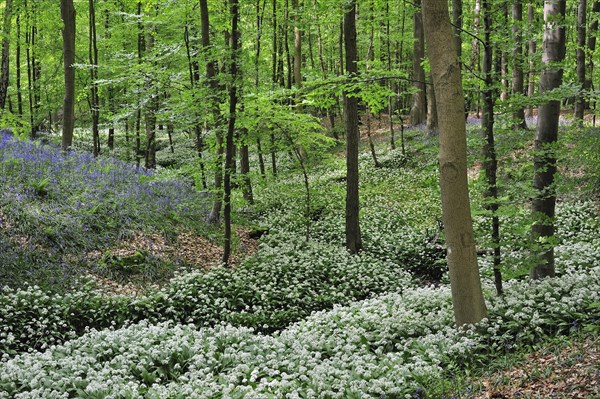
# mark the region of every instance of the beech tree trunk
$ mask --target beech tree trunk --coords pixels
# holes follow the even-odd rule
[[[238,61],[239,37],[238,25],[239,21],[239,13],[238,0],[229,0],[230,9],[232,21],[231,30],[231,52],[230,69],[229,71],[231,80],[229,90],[229,111],[228,126],[226,138],[226,147],[224,177],[224,222],[225,226],[224,239],[224,251],[222,260],[224,265],[228,266],[231,252],[231,238],[232,234],[231,223],[231,176],[233,172],[234,164],[234,138],[236,118],[236,111],[238,99],[237,92],[237,80],[238,70],[237,65]]]
[[[577,15],[577,37],[576,60],[576,71],[577,79],[582,88],[585,88],[586,80],[586,20],[586,12],[587,4],[586,0],[579,0]],[[584,116],[585,104],[585,97],[584,93],[580,93],[575,100],[574,116],[577,120],[582,121]]]
[[[522,15],[522,0],[514,0],[512,7],[512,21],[513,19],[512,32],[514,40],[512,74],[512,93],[515,94],[522,95],[524,88],[523,59],[522,30],[522,24],[523,20]],[[523,106],[519,106],[513,114],[513,118],[515,121],[515,126],[525,129],[527,128],[525,120],[525,112]]]
[[[62,33],[63,39],[64,77],[65,90],[63,106],[62,149],[65,151],[69,150],[72,144],[73,137],[74,123],[75,77],[75,71],[74,67],[75,59],[75,41],[76,29],[75,10],[73,4],[73,0],[61,0],[61,15],[64,25]]]
[[[452,35],[447,3],[437,0],[423,0],[424,27],[436,98],[440,131],[440,152],[439,157],[441,176],[441,189],[444,230],[446,236],[447,254],[454,312],[457,326],[476,323],[483,319],[487,313],[482,291],[477,261],[470,209],[467,179],[466,129],[464,114],[464,97],[461,84],[461,74],[457,56],[456,41],[447,39]]]
[[[100,152],[99,124],[100,110],[97,79],[98,81],[98,53],[96,27],[95,12],[95,0],[89,0],[89,31],[88,52],[90,67],[89,66],[90,78],[90,108],[92,119],[93,156],[97,157]]]
[[[592,14],[593,12],[592,20],[589,27],[589,31],[587,37],[587,51],[591,54],[595,53],[597,38],[598,27],[599,23],[598,18],[598,13],[600,13],[600,1],[594,1],[592,8]],[[584,88],[588,90],[593,87],[592,80],[594,68],[594,64],[593,57],[587,57],[586,74],[586,78]]]
[[[410,115],[411,121],[411,125],[417,125],[426,122],[427,115],[426,94],[425,73],[422,64],[422,62],[425,57],[425,42],[423,30],[423,23],[421,9],[420,10],[421,0],[415,0],[415,10],[413,18],[414,28],[414,40],[413,63],[413,85],[417,91],[413,95]]]
[[[210,24],[207,0],[200,0],[201,28],[201,39],[202,49],[209,57],[206,66],[206,81],[209,88],[215,95],[220,90],[219,85],[216,79],[217,75],[217,66],[215,61],[210,54],[211,43],[210,40]],[[223,184],[223,139],[221,129],[217,126],[215,129],[215,136],[217,144],[217,151],[214,180],[214,200],[212,209],[207,218],[207,223],[215,225],[219,225],[223,196],[222,188]],[[211,108],[216,119],[219,120],[219,105],[215,98],[213,97],[208,100],[212,102]]]
[[[472,49],[470,63],[470,70],[475,73],[479,73],[480,69],[480,42],[478,38],[473,38],[472,43]],[[473,33],[476,37],[479,33],[480,23],[481,3],[481,0],[475,0],[475,4],[473,18]],[[469,102],[467,105],[467,111],[471,111],[473,109],[471,102],[474,97],[476,103],[475,108],[477,117],[479,117],[479,108],[478,101],[479,97],[478,93],[474,93],[476,94],[469,96]]]
[[[9,82],[9,71],[10,37],[12,10],[12,0],[6,0],[5,4],[3,20],[2,41],[2,50],[0,64],[0,109],[4,111],[6,101]]]
[[[493,266],[496,290],[498,295],[503,294],[502,279],[500,269],[501,255],[500,251],[499,218],[497,213],[498,209],[498,198],[497,175],[498,164],[495,147],[494,126],[494,106],[495,102],[494,83],[494,75],[492,69],[492,59],[493,61],[491,34],[491,7],[490,0],[482,0],[482,5],[484,20],[484,41],[483,39],[484,52],[482,66],[482,71],[485,82],[485,86],[482,93],[483,101],[483,110],[481,124],[484,141],[482,154],[483,158],[483,169],[485,173],[486,181],[486,187],[484,192],[484,196],[488,202],[486,208],[492,215],[492,244],[494,251]]]
[[[529,70],[528,83],[527,96],[531,98],[535,93],[535,82],[536,68],[535,64],[536,42],[535,38],[531,37],[528,43]],[[528,6],[528,22],[530,26],[533,26],[535,18],[535,13],[533,4],[530,3]],[[533,116],[533,107],[528,107],[525,112],[526,116],[531,117]]]
[[[537,130],[535,140],[534,163],[534,175],[533,186],[535,191],[532,209],[535,219],[531,232],[537,254],[536,265],[530,270],[530,277],[536,279],[555,276],[554,247],[553,243],[556,191],[554,183],[554,177],[557,170],[555,148],[558,137],[558,127],[560,112],[560,100],[553,100],[539,106]],[[544,18],[545,26],[543,42],[542,67],[539,90],[541,94],[559,87],[562,83],[563,68],[555,66],[564,60],[565,54],[565,34],[564,21],[566,5],[566,0],[546,0],[544,4]]]
[[[348,92],[344,92],[344,105],[345,123],[347,142],[347,154],[346,158],[347,176],[345,223],[346,231],[346,247],[350,253],[355,254],[361,250],[362,246],[359,221],[359,181],[358,158],[359,143],[358,114],[358,99],[354,96],[350,96]],[[350,79],[356,78],[358,71],[357,60],[356,23],[356,0],[350,0],[346,6],[344,17],[344,45],[346,56],[346,70]]]
[[[23,99],[22,94],[21,71],[21,30],[20,15],[17,15],[16,22],[16,36],[17,36],[15,57],[16,71],[16,83],[17,93],[18,113],[21,118],[23,114]]]

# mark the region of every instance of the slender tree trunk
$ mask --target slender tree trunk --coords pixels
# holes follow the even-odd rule
[[[460,63],[462,56],[462,40],[461,35],[463,19],[462,10],[463,12],[463,4],[462,0],[452,0],[452,12],[453,32],[456,42],[457,53],[459,61],[459,65],[462,67]]]
[[[509,92],[508,75],[508,53],[502,47],[501,52],[501,85],[502,89],[500,94],[500,98],[504,101],[508,99]],[[508,26],[508,5],[505,1],[499,5],[502,11],[502,21],[500,25],[503,28]],[[499,50],[501,46],[498,46]],[[507,35],[509,34],[507,31]]]
[[[300,28],[300,12],[299,7],[298,0],[292,0],[292,4],[294,27],[294,81],[296,88],[300,88],[302,85],[302,31]]]
[[[232,235],[231,222],[231,176],[234,165],[233,161],[234,153],[234,138],[236,118],[236,109],[238,100],[237,93],[237,78],[238,70],[237,65],[238,61],[239,37],[238,25],[239,19],[239,15],[238,0],[229,0],[230,9],[232,21],[231,30],[231,49],[230,72],[231,81],[229,91],[229,110],[228,127],[226,139],[226,150],[224,174],[224,222],[225,226],[223,262],[227,267],[231,251],[231,239]]]
[[[437,110],[435,100],[435,92],[432,79],[430,74],[429,79],[430,84],[427,85],[427,122],[426,124],[429,137],[430,136],[437,136],[438,132],[438,127]]]
[[[485,317],[487,312],[483,296],[477,263],[476,250],[473,235],[467,179],[466,130],[464,115],[464,98],[462,90],[460,69],[457,60],[456,41],[447,39],[452,35],[447,3],[436,0],[423,0],[424,26],[435,91],[440,131],[440,156],[442,209],[453,304],[455,318],[457,326],[477,323]]]
[[[2,51],[0,65],[0,109],[4,110],[6,101],[9,82],[9,69],[10,65],[9,61],[10,49],[10,36],[12,12],[12,0],[6,0],[5,4],[3,20],[2,42]]]
[[[484,192],[484,196],[487,200],[486,209],[491,212],[492,222],[492,244],[494,252],[493,266],[496,290],[498,295],[502,295],[503,291],[500,267],[501,260],[500,245],[498,207],[498,197],[497,174],[498,164],[495,147],[494,126],[494,78],[492,68],[492,46],[491,33],[492,27],[491,22],[492,14],[490,0],[482,0],[482,6],[484,18],[484,53],[482,65],[482,71],[485,81],[485,86],[482,93],[483,99],[483,113],[481,121],[484,142],[482,154],[483,156],[483,169],[485,173],[486,181],[486,188]]]
[[[201,26],[201,39],[202,49],[209,58],[206,64],[206,80],[210,90],[216,94],[221,90],[217,81],[217,66],[215,61],[210,53],[211,46],[210,37],[210,24],[207,0],[200,0]],[[215,169],[214,184],[215,199],[210,213],[207,218],[207,223],[215,225],[219,224],[223,198],[223,147],[223,139],[221,129],[217,127],[215,130],[215,135],[217,143],[217,152]],[[210,101],[212,102],[211,107],[217,121],[219,121],[219,105],[215,98],[211,97]]]
[[[596,49],[598,26],[599,26],[598,15],[600,12],[600,1],[594,1],[592,8],[592,13],[591,22],[589,27],[589,31],[587,37],[587,50],[590,54],[594,54]],[[589,56],[591,57],[587,57],[587,65],[586,78],[585,82],[584,89],[588,90],[593,88],[592,79],[593,75],[594,67],[593,57]]]
[[[289,39],[288,35],[289,29],[288,23],[289,19],[289,0],[285,0],[284,19],[284,36],[283,38],[286,57],[287,71],[287,88],[290,89],[292,88],[292,74],[293,70],[292,65],[291,55],[289,47]]]
[[[585,88],[586,80],[586,12],[587,4],[586,0],[579,0],[577,15],[577,37],[576,60],[576,69],[577,79],[583,88]],[[575,101],[574,117],[582,122],[584,116],[585,104],[585,93],[579,93]]]
[[[426,96],[425,73],[422,64],[422,62],[425,57],[425,41],[423,31],[422,15],[420,6],[422,0],[415,0],[415,10],[413,19],[414,27],[414,40],[413,63],[413,85],[416,91],[413,95],[413,100],[410,114],[411,120],[411,125],[417,125],[426,122],[427,113]]]
[[[355,254],[361,250],[362,244],[359,221],[359,179],[358,160],[359,138],[358,99],[350,93],[344,91],[344,105],[345,123],[347,139],[347,148],[346,165],[347,169],[346,212],[346,247],[350,253]],[[346,55],[346,70],[350,79],[356,78],[358,73],[357,59],[356,24],[356,0],[350,0],[346,5],[344,17],[344,44]]]
[[[18,14],[16,20],[16,34],[17,38],[16,45],[15,61],[16,65],[16,81],[17,93],[18,113],[21,118],[23,114],[23,99],[22,94],[21,71],[21,31],[20,14]]]
[[[556,195],[556,189],[554,183],[554,176],[557,170],[555,147],[558,137],[558,125],[560,113],[560,100],[553,100],[539,106],[537,130],[535,141],[534,162],[534,176],[533,185],[535,192],[532,209],[535,219],[531,232],[538,257],[536,266],[531,269],[530,274],[531,278],[535,279],[554,276],[555,272],[553,238]],[[563,23],[565,15],[566,0],[546,0],[544,4],[544,18],[545,24],[542,59],[542,70],[540,78],[540,93],[544,93],[559,87],[562,83],[563,68],[555,66],[564,60],[565,54],[565,29]]]
[[[135,135],[136,133],[135,147],[136,165],[140,167],[142,153],[141,150],[141,129],[142,111],[141,96],[138,92],[137,99],[137,108],[135,126]],[[138,32],[137,36],[138,66],[141,66],[143,59],[143,53],[145,45],[144,32],[144,28],[142,22],[142,3],[138,1],[137,6],[138,25],[137,23]]]
[[[512,94],[522,95],[524,90],[523,59],[522,30],[522,24],[523,20],[522,15],[522,0],[514,0],[512,7],[512,21],[513,19],[512,32],[514,41],[513,56],[512,81]],[[515,126],[525,129],[527,128],[525,120],[525,112],[523,106],[519,106],[513,114],[513,118],[515,121]]]
[[[369,145],[370,151],[374,162],[374,166],[376,167],[380,167],[380,164],[377,158],[377,156],[374,143],[371,135],[372,129],[372,115],[371,111],[369,107],[367,107],[367,134]]]
[[[472,50],[470,62],[470,70],[475,73],[479,73],[480,69],[480,43],[477,38],[473,38],[472,43]],[[475,5],[473,17],[474,18],[473,27],[473,33],[476,37],[479,33],[480,23],[481,3],[481,0],[475,0]],[[479,106],[478,101],[479,97],[478,93],[471,96],[469,96],[466,110],[469,111],[473,110],[473,106],[469,106],[473,98],[475,98],[475,106],[476,116],[479,117]]]
[[[75,10],[73,4],[73,0],[61,0],[61,15],[64,25],[62,33],[63,39],[64,77],[65,91],[63,105],[63,120],[62,143],[61,147],[64,151],[68,151],[72,145],[74,124],[75,76],[75,71],[74,67],[75,59],[75,37],[76,33],[75,26]]]
[[[89,43],[88,51],[90,67],[89,66],[90,78],[90,107],[92,119],[93,154],[95,158],[99,155],[100,151],[99,124],[100,110],[97,79],[98,81],[98,53],[96,27],[95,14],[95,0],[89,0]]]
[[[535,80],[536,68],[535,61],[536,45],[536,41],[534,37],[530,37],[528,44],[529,71],[528,83],[527,96],[531,98],[535,93]],[[529,26],[533,26],[535,21],[535,13],[534,6],[531,2],[528,6],[528,22]],[[526,109],[526,116],[531,117],[533,116],[533,108],[532,106]]]

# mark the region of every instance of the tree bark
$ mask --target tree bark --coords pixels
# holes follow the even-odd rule
[[[201,37],[202,51],[204,51],[208,58],[206,65],[206,81],[209,88],[213,95],[208,100],[212,102],[211,106],[214,115],[217,120],[219,119],[219,105],[215,97],[220,90],[217,80],[217,66],[212,54],[210,52],[211,48],[210,35],[210,24],[207,0],[200,0],[201,28]],[[220,215],[222,206],[223,166],[223,139],[221,130],[217,127],[215,130],[215,136],[217,144],[217,152],[215,169],[214,184],[215,199],[210,213],[207,218],[207,223],[215,225],[219,225]]]
[[[98,81],[98,53],[96,27],[95,14],[95,0],[89,0],[89,44],[88,48],[90,80],[90,108],[92,120],[93,154],[95,158],[99,155],[100,151],[99,124],[100,110],[97,79]]]
[[[554,177],[557,170],[555,147],[558,137],[558,125],[560,113],[560,100],[553,100],[539,106],[537,130],[535,141],[534,160],[534,176],[533,185],[535,192],[533,202],[532,211],[535,218],[531,233],[538,258],[535,265],[530,272],[530,278],[537,279],[554,276],[555,272],[553,236],[554,236],[554,224],[556,193],[554,182]],[[546,0],[544,4],[544,18],[545,26],[543,42],[542,65],[539,92],[544,93],[560,86],[562,82],[563,69],[555,65],[565,59],[565,29],[563,25],[565,14],[566,0]]]
[[[534,96],[535,92],[535,79],[536,69],[535,64],[536,42],[535,38],[531,37],[528,43],[529,72],[528,80],[528,84],[527,95],[530,98]],[[535,13],[534,6],[531,2],[528,6],[528,25],[533,26],[535,18]],[[533,116],[533,106],[529,106],[525,112],[526,116],[531,117]]]
[[[476,250],[473,235],[467,180],[466,129],[464,115],[464,97],[461,84],[461,74],[457,58],[456,41],[447,39],[453,34],[449,18],[447,3],[436,0],[423,0],[424,25],[435,92],[440,130],[440,160],[442,208],[454,313],[457,326],[476,323],[485,317],[487,312],[483,296],[477,263]]]
[[[229,70],[231,81],[229,89],[229,111],[228,126],[226,140],[226,149],[224,175],[224,222],[225,226],[224,241],[224,251],[222,261],[224,265],[228,266],[231,252],[231,238],[232,234],[231,223],[231,175],[233,171],[234,163],[234,138],[236,118],[236,109],[238,100],[237,93],[238,56],[239,42],[240,41],[238,28],[239,16],[238,0],[229,0],[230,9],[232,21],[231,26],[231,51],[230,70]]]
[[[427,130],[429,136],[437,136],[438,132],[438,125],[437,112],[435,100],[435,91],[433,85],[432,79],[430,73],[429,81],[431,82],[427,86]]]
[[[18,113],[21,118],[23,114],[23,99],[22,95],[21,72],[21,30],[20,15],[17,15],[16,22],[16,34],[17,38],[16,45],[15,61],[16,65],[16,83],[17,93]]]
[[[479,73],[480,69],[480,44],[479,39],[476,37],[472,41],[472,49],[470,63],[470,70],[475,73]],[[479,34],[480,23],[481,5],[481,0],[475,0],[475,4],[473,18],[473,34],[476,36]],[[478,102],[479,97],[477,92],[474,96],[469,96],[468,102],[466,108],[467,112],[472,110],[471,102],[473,97],[476,99],[475,101]],[[475,105],[477,117],[479,117],[479,107],[478,103]]]
[[[62,143],[61,147],[65,151],[69,150],[72,144],[74,127],[75,71],[74,67],[75,59],[75,38],[76,32],[75,28],[76,20],[75,10],[73,4],[73,0],[61,0],[61,15],[64,25],[62,33],[63,39],[64,77],[65,91],[63,105],[63,120]]]
[[[358,158],[359,141],[358,116],[358,99],[353,92],[344,91],[344,109],[347,140],[347,154],[346,158],[347,176],[345,224],[346,248],[350,253],[355,254],[361,250],[362,244],[359,221],[359,181]],[[356,0],[351,0],[347,3],[344,15],[344,39],[346,70],[350,79],[356,78],[358,73],[357,58],[356,25]]]
[[[421,9],[421,0],[416,0],[415,3],[416,8],[413,16],[414,32],[413,69],[413,85],[416,91],[413,95],[412,104],[410,115],[411,121],[411,125],[417,125],[426,122],[427,113],[426,96],[425,73],[422,64],[422,62],[425,57],[425,41],[423,31],[423,23]]]
[[[522,15],[522,0],[514,0],[512,7],[512,21],[513,19],[512,32],[514,41],[513,56],[512,83],[512,94],[522,95],[524,90],[523,59],[522,30],[522,24],[523,20]],[[527,128],[525,120],[525,112],[523,106],[519,106],[512,115],[515,122],[515,126],[525,129]]]
[[[4,110],[6,101],[9,82],[9,71],[10,65],[9,61],[10,49],[10,36],[12,12],[12,0],[6,0],[5,4],[3,20],[2,42],[2,51],[0,65],[0,109]]]
[[[576,71],[577,79],[582,88],[585,88],[586,82],[586,12],[587,4],[586,0],[579,0],[577,15],[577,37],[576,60]],[[574,115],[575,119],[582,121],[584,116],[585,104],[585,94],[582,92],[577,95],[575,100]]]
[[[460,64],[462,56],[462,41],[461,36],[463,17],[462,13],[463,9],[463,4],[462,0],[452,0],[452,12],[453,32],[456,42],[457,53],[459,61],[459,65],[463,66]]]
[[[482,154],[483,158],[483,169],[485,173],[486,181],[486,186],[483,197],[487,199],[486,209],[491,212],[492,224],[492,244],[494,251],[493,266],[496,290],[498,295],[503,294],[502,279],[500,268],[501,257],[500,248],[498,205],[498,198],[497,175],[498,164],[495,147],[494,126],[494,75],[492,69],[492,59],[493,61],[491,33],[492,28],[491,23],[491,7],[490,0],[482,0],[482,5],[484,20],[484,38],[483,43],[484,49],[484,53],[482,65],[482,71],[485,82],[485,86],[482,93],[483,101],[483,110],[481,124],[484,141]]]
[[[593,18],[590,24],[589,31],[587,37],[587,51],[591,54],[595,53],[597,38],[598,27],[599,23],[598,18],[598,13],[600,13],[600,1],[594,1],[592,8]],[[593,75],[594,67],[593,57],[587,57],[586,74],[586,78],[585,82],[584,89],[588,90],[593,87],[592,80]]]

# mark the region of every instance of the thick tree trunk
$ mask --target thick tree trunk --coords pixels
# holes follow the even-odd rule
[[[62,143],[61,147],[65,151],[69,150],[72,144],[73,137],[74,123],[75,77],[75,71],[74,67],[75,59],[75,37],[76,33],[75,26],[75,10],[73,4],[73,0],[61,0],[61,15],[64,25],[62,33],[63,39],[64,77],[65,91],[63,105],[63,120]]]
[[[6,101],[9,82],[9,71],[10,65],[9,61],[10,49],[10,36],[12,12],[12,0],[6,0],[5,4],[3,20],[2,42],[2,50],[0,64],[0,109],[4,110]]]
[[[587,4],[586,0],[579,0],[577,15],[577,37],[576,60],[576,71],[577,79],[583,88],[585,88],[586,82],[586,12]],[[575,118],[581,121],[583,120],[585,107],[585,97],[584,93],[579,93],[575,101],[574,114]]]
[[[231,56],[229,73],[231,79],[229,91],[229,111],[228,126],[226,138],[226,150],[224,174],[224,222],[225,226],[224,243],[223,264],[228,265],[231,252],[231,239],[232,235],[231,222],[231,176],[234,166],[234,138],[236,118],[236,111],[238,99],[237,92],[237,78],[238,70],[237,65],[238,61],[239,37],[238,25],[239,19],[239,15],[238,0],[229,0],[230,9],[232,21],[231,30]]]
[[[514,0],[512,7],[512,21],[513,19],[512,31],[514,42],[513,54],[512,85],[512,94],[522,95],[524,90],[523,59],[522,30],[522,0]],[[519,106],[513,114],[513,118],[515,121],[515,125],[526,130],[527,126],[525,120],[525,112],[523,106]]]
[[[440,131],[440,156],[442,208],[454,313],[457,326],[476,323],[487,316],[479,275],[470,209],[467,179],[466,131],[464,115],[464,97],[461,84],[461,74],[457,59],[456,41],[447,39],[453,34],[449,18],[447,3],[436,0],[423,0],[424,25],[435,91]]]
[[[413,85],[416,91],[413,95],[412,107],[410,113],[411,125],[417,125],[426,122],[427,113],[426,96],[425,73],[422,64],[422,62],[425,57],[425,41],[423,31],[423,25],[421,9],[420,10],[421,0],[415,0],[415,10],[413,19],[414,27],[414,39],[413,62]]]
[[[345,123],[347,139],[347,154],[346,158],[347,176],[345,224],[346,247],[350,253],[355,254],[361,250],[362,244],[359,221],[359,181],[358,158],[359,141],[358,116],[358,99],[354,96],[350,96],[348,92],[344,92],[344,105]],[[344,17],[344,44],[346,56],[346,70],[350,79],[356,78],[358,71],[357,60],[356,23],[356,0],[350,0],[346,6]]]
[[[554,276],[555,272],[553,239],[556,193],[554,182],[554,176],[557,170],[555,147],[558,137],[558,125],[560,113],[560,100],[554,100],[541,105],[539,111],[534,156],[534,176],[533,185],[535,192],[532,209],[535,219],[531,233],[538,257],[537,263],[530,271],[531,278],[535,279]],[[563,24],[566,6],[566,0],[546,0],[544,4],[544,16],[545,26],[543,42],[542,65],[539,92],[544,93],[559,87],[562,83],[563,68],[555,66],[564,60],[565,54],[565,29]]]

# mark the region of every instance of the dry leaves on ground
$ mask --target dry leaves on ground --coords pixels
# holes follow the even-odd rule
[[[572,399],[600,399],[600,337],[593,337],[556,347],[552,345],[546,349],[530,354],[523,363],[511,369],[496,373],[480,382],[485,387],[484,392],[468,398],[479,399],[506,399],[510,398],[547,399],[567,398]]]

